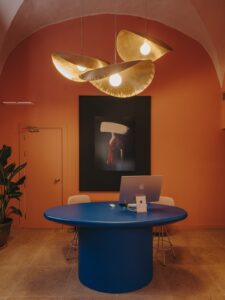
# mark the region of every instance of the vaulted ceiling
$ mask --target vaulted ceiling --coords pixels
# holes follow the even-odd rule
[[[0,0],[0,69],[1,71],[7,58],[13,49],[24,39],[41,28],[48,26],[48,25],[83,16],[102,14],[121,14],[137,16],[160,22],[180,31],[199,42],[203,46],[210,56],[215,67],[221,86],[223,85],[225,70],[225,0]]]

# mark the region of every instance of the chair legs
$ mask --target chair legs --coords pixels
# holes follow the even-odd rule
[[[74,257],[74,252],[78,245],[78,233],[77,228],[74,228],[73,234],[73,238],[70,242],[69,244],[69,248],[66,254],[66,259],[69,260],[73,259]]]
[[[169,251],[170,251],[173,257],[176,258],[175,253],[173,245],[170,239],[168,231],[165,225],[161,225],[154,228],[154,233],[155,239],[158,239],[155,241],[156,246],[154,246],[155,249],[157,254],[161,252],[163,253],[163,264],[165,267],[166,263],[166,252]]]

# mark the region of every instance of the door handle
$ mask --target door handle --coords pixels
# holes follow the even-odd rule
[[[56,178],[55,180],[54,178],[54,184],[58,184],[56,183],[60,182],[60,178]]]

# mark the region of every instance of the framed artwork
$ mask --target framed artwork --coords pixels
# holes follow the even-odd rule
[[[108,96],[79,96],[79,151],[80,165],[79,174],[79,187],[80,191],[119,191],[121,176],[130,175],[146,175],[150,174],[150,127],[151,122],[150,117],[151,100],[149,96],[138,96],[126,99],[122,99]]]

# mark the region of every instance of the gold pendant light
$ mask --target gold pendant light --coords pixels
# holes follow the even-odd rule
[[[136,95],[140,93],[150,84],[153,79],[155,72],[154,64],[149,60],[143,61],[132,61],[109,65],[109,66],[97,69],[83,73],[80,77],[82,79],[88,81],[93,85],[104,93],[115,97],[124,98],[131,97]]]
[[[114,57],[115,63],[105,67],[86,72],[80,76],[81,79],[89,81],[93,85],[98,89],[104,93],[114,97],[122,98],[126,98],[134,96],[142,92],[150,83],[154,77],[155,69],[153,64],[150,60],[142,61],[138,59],[132,59],[127,62],[117,63],[117,57],[116,46],[115,44],[114,53]],[[116,36],[117,18],[115,14],[114,18],[114,22],[115,34],[114,38],[116,44]]]
[[[64,53],[54,53],[50,56],[52,56],[52,60],[55,67],[59,72],[62,75],[68,79],[78,82],[83,82],[87,80],[85,80],[80,78],[80,75],[86,72],[94,69],[103,67],[108,65],[108,63],[99,59],[87,56],[74,54]]]
[[[154,61],[158,59],[173,49],[170,46],[163,42],[144,34],[141,34],[126,30],[121,30],[118,34],[116,43],[117,51],[120,57],[123,61],[140,60],[150,60]]]
[[[83,17],[81,17],[80,20],[80,27],[81,49],[81,55],[66,53],[54,53],[51,55],[53,63],[55,67],[59,72],[62,75],[68,79],[77,82],[83,82],[86,80],[84,80],[79,77],[82,73],[98,68],[103,67],[108,65],[108,63],[99,59],[83,55],[84,50],[83,33]]]
[[[115,59],[114,64],[109,65],[106,61],[91,57],[82,55],[66,53],[52,53],[52,59],[53,63],[57,70],[65,77],[76,82],[83,82],[87,81],[104,93],[119,98],[126,98],[134,96],[144,91],[153,80],[155,72],[155,67],[153,61],[158,59],[172,49],[172,48],[161,41],[152,38],[144,34],[140,34],[126,30],[121,30],[116,36],[116,15],[115,17],[115,46],[114,51]],[[83,18],[81,18],[81,54],[83,54]],[[117,63],[117,54],[116,49],[123,62],[121,63]]]

